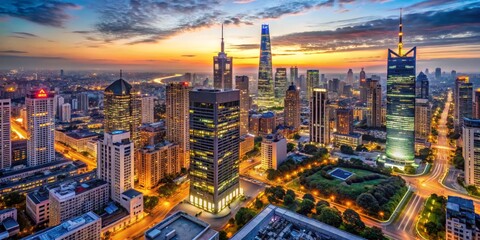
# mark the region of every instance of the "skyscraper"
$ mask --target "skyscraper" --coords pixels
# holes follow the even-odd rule
[[[54,94],[44,89],[41,89],[36,91],[32,91],[27,94],[25,101],[27,113],[27,131],[28,135],[27,148],[27,166],[36,166],[48,163],[55,160],[54,142],[55,136],[54,106],[53,102]]]
[[[325,145],[329,144],[330,140],[330,129],[328,125],[329,119],[327,105],[328,97],[327,90],[323,88],[313,88],[312,98],[310,100],[310,121],[309,125],[310,131],[309,130],[310,142]]]
[[[418,140],[423,142],[428,141],[428,138],[430,134],[431,126],[431,113],[430,104],[428,100],[429,99],[421,98],[416,98],[415,109],[415,138]]]
[[[403,31],[402,18],[400,15],[399,33],[398,54],[388,48],[387,88],[387,112],[386,121],[387,129],[386,156],[396,163],[402,165],[413,162],[415,153],[414,145],[415,131],[415,91],[416,57],[416,46],[404,54],[402,51],[403,43],[402,44]]]
[[[476,187],[480,187],[480,119],[475,119],[465,118],[464,121],[462,136],[463,142],[462,154],[465,160],[465,170],[464,168],[465,176],[465,185],[475,185]]]
[[[79,104],[79,110],[85,112],[83,113],[87,113],[89,108],[89,98],[87,93],[81,92],[83,93],[78,94],[77,97]]]
[[[11,126],[10,122],[11,114],[11,99],[0,99],[0,169],[9,168],[11,165],[12,158],[11,141]]]
[[[474,94],[474,118],[476,119],[480,119],[480,88],[477,88]]]
[[[113,200],[118,203],[121,203],[121,194],[126,191],[134,187],[134,145],[130,138],[130,133],[122,130],[113,130],[115,131],[105,133],[103,139],[98,141],[97,150],[97,178],[105,181],[110,184],[110,195]]]
[[[140,146],[140,136],[138,128],[141,126],[141,101],[138,93],[134,91],[129,83],[123,79],[120,72],[120,78],[111,84],[105,89],[104,94],[105,99],[104,104],[104,111],[105,115],[104,124],[104,131],[106,133],[118,130],[122,130],[130,132],[130,137],[136,146]]]
[[[258,82],[258,90],[257,105],[261,108],[268,108],[273,106],[274,100],[274,84],[272,76],[272,63],[271,46],[269,30],[269,25],[265,24],[262,24],[261,37],[260,52],[260,56]]]
[[[283,99],[285,96],[285,92],[287,88],[287,72],[286,68],[276,68],[275,77],[275,97],[277,101],[283,101]]]
[[[362,69],[361,67],[361,70],[359,76],[359,80],[366,79],[366,74],[363,67]]]
[[[293,127],[295,130],[299,130],[300,126],[300,95],[299,91],[293,82],[292,82],[287,91],[286,90],[286,95],[284,101],[284,125],[289,127]]]
[[[422,72],[420,72],[417,77],[416,82],[416,98],[428,99],[429,93],[429,84],[428,77]]]
[[[436,68],[435,71],[435,78],[436,80],[440,80],[441,78],[441,68]]]
[[[336,109],[337,118],[336,119],[336,132],[340,134],[347,135],[353,133],[353,113],[352,109],[346,108]]]
[[[249,125],[249,114],[250,106],[249,85],[249,78],[246,76],[236,76],[235,81],[236,85],[236,89],[240,90],[239,91],[240,97],[240,136],[242,136],[248,133]]]
[[[172,142],[180,144],[180,152],[182,167],[188,168],[189,164],[189,123],[189,92],[191,88],[187,82],[183,82],[179,83],[171,83],[166,86],[166,117],[165,121],[166,129],[166,139]]]
[[[307,70],[306,76],[307,86],[307,98],[308,100],[311,98],[313,90],[313,88],[318,87],[319,87],[319,70]]]
[[[141,99],[141,105],[142,123],[153,123],[154,121],[154,108],[155,104],[154,103],[155,97],[151,96],[143,96]]]
[[[381,127],[382,125],[381,115],[382,103],[382,91],[381,86],[378,80],[372,79],[367,79],[366,87],[367,105],[367,126],[372,127]]]
[[[351,69],[349,69],[347,73],[347,76],[346,81],[348,85],[353,85],[353,70]]]
[[[70,122],[71,120],[71,115],[72,109],[70,104],[68,103],[64,103],[61,107],[61,116],[60,118],[61,122]]]
[[[364,70],[364,68],[362,68],[360,74],[359,82],[360,96],[360,101],[365,103],[367,100],[367,92],[368,84],[366,78],[366,74]]]
[[[455,82],[455,119],[459,126],[462,126],[464,118],[473,118],[473,84],[469,80],[469,76],[458,76]]]
[[[233,57],[227,57],[227,55],[224,51],[223,25],[222,25],[221,51],[217,54],[219,55],[213,57],[214,86],[214,88],[219,89],[233,89],[233,70],[232,72],[233,66]]]
[[[215,89],[199,89],[190,92],[190,137],[191,147],[190,184],[189,200],[191,204],[210,212],[216,213],[227,207],[230,202],[240,195],[239,174],[239,119],[240,115],[239,90],[222,91]]]
[[[290,76],[289,81],[294,83],[294,85],[299,86],[298,77],[299,77],[298,74],[298,70],[297,66],[291,66],[290,69]]]

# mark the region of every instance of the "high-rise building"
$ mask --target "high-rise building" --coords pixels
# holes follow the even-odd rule
[[[381,127],[382,125],[381,115],[382,105],[382,91],[381,86],[378,80],[372,79],[367,79],[366,87],[367,105],[367,126],[372,127]]]
[[[362,69],[361,67],[361,70],[359,76],[359,80],[366,79],[366,74],[363,67]]]
[[[293,81],[286,92],[286,94],[284,102],[284,125],[290,127],[294,128],[294,130],[299,130],[300,126],[300,114],[301,110],[300,101],[300,93],[296,86],[295,87]]]
[[[27,94],[25,101],[27,112],[27,131],[28,135],[27,150],[27,166],[36,166],[48,163],[55,160],[54,140],[55,131],[54,110],[54,106],[53,102],[54,94],[44,89],[41,89],[36,91],[32,91]]]
[[[144,189],[150,189],[156,186],[159,182],[162,179],[169,175],[173,175],[181,172],[182,164],[180,161],[179,152],[179,146],[180,145],[168,142],[162,142],[152,146],[147,146],[135,153],[135,169],[138,174],[138,178],[139,186]]]
[[[171,83],[166,86],[166,117],[165,121],[166,129],[166,139],[174,143],[178,143],[180,147],[180,154],[182,167],[188,168],[189,164],[189,132],[189,91],[192,89],[187,82],[183,82],[179,83]]]
[[[190,92],[190,141],[191,145],[190,186],[189,200],[191,204],[210,212],[217,213],[227,207],[229,203],[236,199],[240,195],[239,174],[239,145],[240,141],[239,128],[239,118],[240,114],[239,91],[235,90],[224,91],[213,89],[198,89]]]
[[[337,114],[336,121],[336,132],[340,134],[347,135],[353,133],[353,110],[349,108],[342,108],[336,110],[336,116]]]
[[[250,106],[249,85],[249,80],[248,76],[236,76],[235,81],[236,85],[236,89],[240,90],[239,91],[240,97],[240,136],[242,136],[248,133],[249,127],[249,114]]]
[[[106,133],[119,130],[127,131],[130,133],[130,137],[136,146],[140,146],[140,136],[138,128],[141,126],[142,115],[141,114],[141,100],[139,94],[132,89],[132,86],[126,81],[122,77],[120,72],[120,78],[111,84],[105,89],[104,94],[105,97],[104,108],[105,117],[104,122],[104,130]]]
[[[233,57],[227,57],[227,55],[224,51],[223,25],[222,25],[221,51],[217,54],[219,55],[213,57],[214,88],[219,89],[233,89],[234,84],[233,83]]]
[[[446,228],[445,240],[457,240],[478,239],[478,229],[476,223],[478,220],[475,213],[475,208],[472,200],[466,199],[460,197],[454,196],[448,196],[448,200],[446,206],[446,223],[445,230]]]
[[[415,104],[415,139],[422,141],[428,141],[429,135],[430,135],[431,125],[431,113],[430,104],[428,100],[429,99],[421,98],[417,98]]]
[[[260,53],[259,69],[258,78],[258,91],[257,104],[259,108],[268,108],[273,106],[274,102],[274,84],[272,74],[272,63],[271,46],[269,30],[269,25],[265,24],[262,24],[261,36]]]
[[[54,227],[51,227],[37,233],[28,236],[23,240],[36,240],[41,239],[43,240],[78,239],[101,240],[102,221],[101,217],[97,215],[93,212],[88,212],[86,213],[68,220]]]
[[[475,119],[465,118],[464,121],[462,136],[463,142],[462,154],[465,161],[465,170],[464,168],[465,176],[465,181],[466,185],[475,185],[476,187],[480,187],[480,119]]]
[[[276,68],[275,77],[275,97],[277,101],[282,101],[285,96],[285,92],[287,88],[287,69],[285,68]]]
[[[78,100],[76,98],[72,98],[74,99],[71,99],[71,110],[76,111],[78,108]]]
[[[464,118],[473,118],[473,84],[469,80],[469,76],[458,76],[455,82],[455,109],[455,119],[459,126],[462,126]]]
[[[55,95],[54,98],[54,113],[55,117],[60,118],[61,116],[61,107],[65,102],[65,98],[59,95]]]
[[[328,97],[327,90],[323,88],[313,88],[312,98],[310,100],[310,118],[309,129],[310,142],[319,144],[326,145],[330,143],[330,129],[328,125],[329,119],[327,105],[328,101]]]
[[[349,85],[353,85],[353,81],[354,79],[353,74],[353,70],[351,69],[349,69],[347,73],[346,82]]]
[[[480,119],[480,88],[477,88],[474,94],[474,118],[476,119]]]
[[[428,99],[429,95],[429,84],[428,77],[422,72],[420,72],[417,77],[416,82],[416,98]]]
[[[49,190],[49,226],[54,226],[58,225],[66,220],[90,211],[100,210],[108,204],[109,200],[109,188],[108,183],[102,180],[96,179],[82,183],[76,182],[71,182],[66,184],[62,184],[58,187]]]
[[[313,88],[318,87],[319,87],[319,70],[307,70],[306,76],[307,86],[307,98],[308,100],[311,98],[313,90]]]
[[[299,86],[298,77],[299,79],[298,70],[297,66],[291,66],[290,69],[290,76],[289,81],[294,83],[297,86]]]
[[[436,68],[435,71],[435,78],[436,80],[440,80],[442,75],[441,72],[441,68]]]
[[[11,116],[11,99],[0,99],[0,169],[8,168],[12,165],[12,161],[11,126],[10,120]]]
[[[134,187],[134,145],[130,138],[130,133],[122,130],[116,130],[114,131],[105,133],[103,139],[98,141],[97,150],[97,178],[105,181],[110,184],[110,196],[115,202],[120,203],[121,201],[121,194],[126,191]]]
[[[71,104],[67,103],[64,103],[61,107],[61,114],[60,121],[63,122],[70,122],[71,120],[71,110],[72,112]]]
[[[359,83],[360,97],[360,101],[362,102],[366,102],[367,100],[367,91],[368,85],[366,77],[366,72],[365,74],[364,68],[362,68],[360,74]]]
[[[85,113],[87,113],[89,109],[89,98],[87,93],[83,92],[78,94],[77,93],[78,104],[79,102],[78,110],[83,111]]]
[[[416,47],[405,53],[402,52],[403,42],[402,43],[403,33],[402,17],[400,15],[398,52],[396,53],[390,49],[388,51],[387,86],[387,113],[386,120],[387,130],[386,153],[387,157],[396,163],[402,165],[413,162],[415,155],[415,99]]]
[[[451,79],[456,79],[457,75],[457,72],[454,70],[452,70],[451,73]]]
[[[277,170],[278,167],[286,160],[287,156],[287,143],[285,138],[281,137],[281,135],[271,134],[263,138],[261,145],[261,164],[262,168],[266,170],[269,169],[273,169]]]
[[[141,107],[142,123],[153,123],[154,121],[154,109],[155,105],[154,100],[155,102],[155,97],[151,96],[143,96],[141,99]]]

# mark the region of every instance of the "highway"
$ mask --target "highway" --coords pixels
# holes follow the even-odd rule
[[[171,75],[163,77],[153,79],[152,81],[156,83],[163,84],[167,84],[163,81],[171,78],[183,76],[183,74],[173,74],[175,75]]]

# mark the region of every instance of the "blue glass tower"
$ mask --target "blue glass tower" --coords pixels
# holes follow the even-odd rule
[[[265,24],[262,24],[261,36],[260,53],[259,67],[258,80],[258,91],[257,104],[259,108],[268,108],[273,106],[274,102],[274,84],[272,74],[272,64],[271,45],[269,31],[269,25]]]
[[[403,55],[402,50],[403,45],[402,40],[402,18],[400,15],[398,54],[388,48],[387,90],[387,107],[386,124],[387,130],[386,153],[387,157],[392,160],[397,164],[404,165],[409,163],[413,163],[415,152],[415,107],[416,85],[415,77],[416,75],[416,46]]]

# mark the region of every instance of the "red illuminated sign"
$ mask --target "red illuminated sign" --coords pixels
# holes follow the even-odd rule
[[[37,93],[36,97],[39,98],[47,98],[48,96],[44,89],[42,89]]]

